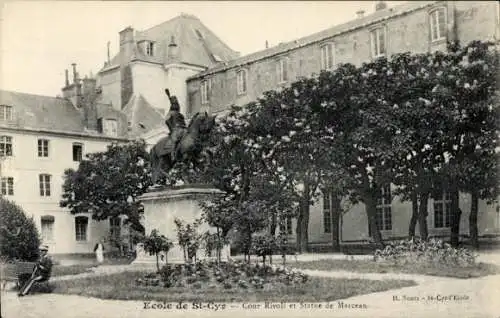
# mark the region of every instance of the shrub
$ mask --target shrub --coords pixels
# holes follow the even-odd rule
[[[474,265],[476,260],[476,255],[469,250],[464,248],[453,248],[451,245],[440,240],[432,239],[426,241],[415,238],[416,239],[405,240],[387,245],[383,250],[376,250],[374,254],[374,260],[379,261],[381,260],[399,265],[412,264],[440,265],[464,267]]]
[[[181,219],[175,218],[174,222],[177,228],[178,244],[183,248],[184,254],[184,258],[185,262],[193,262],[193,258],[196,263],[196,255],[199,248],[202,240],[202,236],[198,232],[198,228],[201,224],[201,220],[197,220],[190,224],[185,224]]]
[[[145,237],[143,242],[145,251],[150,253],[156,255],[156,259],[157,271],[160,272],[159,261],[159,255],[161,252],[165,252],[166,258],[170,249],[172,248],[173,244],[168,238],[161,234],[160,235],[157,229],[153,229],[150,235]]]
[[[14,260],[35,261],[38,257],[38,250],[40,243],[39,234],[34,221],[32,218],[28,218],[20,206],[4,198],[0,197],[0,248],[2,259],[9,260],[9,261]]]
[[[251,253],[263,258],[263,263],[265,264],[266,257],[271,255],[278,250],[277,240],[272,236],[267,233],[263,234],[256,235],[252,240],[252,248]]]

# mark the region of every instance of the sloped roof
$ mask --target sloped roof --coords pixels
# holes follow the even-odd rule
[[[270,48],[243,56],[229,62],[220,64],[190,77],[188,80],[194,79],[244,65],[277,55],[308,45],[319,42],[343,33],[369,25],[397,16],[422,8],[429,6],[440,1],[410,1],[409,3],[377,11],[362,18],[359,18],[301,38],[296,40],[280,44]]]
[[[164,119],[162,114],[158,110],[151,106],[143,96],[134,94],[127,105],[123,108],[122,112],[127,116],[127,120],[130,128],[129,133],[131,135],[137,137],[147,132],[158,128],[164,126]]]
[[[0,104],[12,106],[14,114],[14,119],[13,123],[8,124],[8,127],[23,128],[29,128],[33,129],[55,131],[76,132],[81,133],[85,132],[84,119],[82,113],[74,107],[70,101],[62,98],[45,96],[17,92],[0,90]]]
[[[191,65],[209,68],[223,62],[232,60],[238,57],[239,53],[234,51],[223,42],[195,16],[186,14],[182,14],[176,17],[144,31],[136,31],[134,37],[136,43],[134,50],[132,59],[163,64],[167,64],[167,50],[172,38],[178,46],[179,62]],[[148,56],[137,43],[145,40],[156,42],[155,51],[155,56]],[[120,52],[101,70],[102,71],[119,66],[120,56]]]
[[[37,131],[42,131],[65,134],[72,134],[91,137],[105,138],[109,138],[101,133],[94,131],[86,130],[83,112],[74,107],[69,99],[10,91],[0,90],[0,104],[13,107],[13,121],[7,121],[0,120],[0,128],[6,128]],[[108,104],[96,103],[98,117],[106,112],[116,113],[114,117],[121,117],[125,115],[119,111],[114,110]],[[126,138],[126,130],[118,138]]]

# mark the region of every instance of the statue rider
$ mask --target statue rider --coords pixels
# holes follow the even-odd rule
[[[170,101],[171,106],[168,113],[166,117],[165,123],[169,129],[170,144],[171,148],[170,150],[172,161],[173,163],[176,159],[177,147],[181,139],[186,131],[186,124],[185,119],[180,110],[180,106],[176,96],[171,96],[169,91],[167,88],[165,91]]]

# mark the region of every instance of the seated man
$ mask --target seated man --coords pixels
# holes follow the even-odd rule
[[[48,247],[44,245],[40,247],[40,256],[38,261],[35,267],[30,279],[28,280],[24,286],[22,286],[18,295],[20,296],[24,296],[29,293],[29,291],[35,282],[40,282],[48,280],[50,277],[52,266],[53,264],[51,259],[48,255]]]

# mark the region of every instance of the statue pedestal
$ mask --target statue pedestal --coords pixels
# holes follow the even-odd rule
[[[184,263],[184,253],[177,241],[177,228],[174,222],[177,217],[185,223],[192,223],[197,219],[201,218],[202,214],[202,210],[198,203],[201,200],[208,200],[212,197],[222,194],[220,190],[204,186],[194,185],[188,185],[179,187],[161,188],[152,189],[139,198],[144,206],[144,224],[146,235],[149,235],[153,229],[157,230],[168,238],[173,241],[173,246],[167,254],[161,253],[159,259],[160,267],[167,263]],[[138,244],[136,251],[137,258],[131,263],[134,265],[156,265],[156,257],[144,251],[142,244]],[[201,223],[197,232],[202,233],[208,230],[214,233],[216,230],[205,223]],[[228,244],[221,252],[221,260],[226,261],[230,255],[230,248]],[[197,259],[216,258],[214,257],[207,257],[202,244],[197,254]],[[212,251],[212,255],[216,256],[216,251]]]

